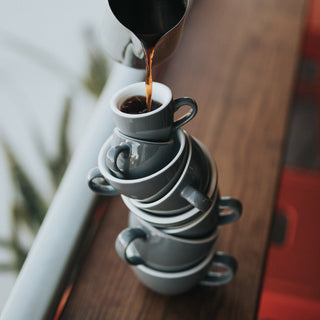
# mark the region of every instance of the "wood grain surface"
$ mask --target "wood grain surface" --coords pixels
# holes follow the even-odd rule
[[[169,61],[158,79],[172,88],[174,97],[191,96],[198,102],[199,111],[195,119],[185,126],[186,130],[205,144],[217,162],[219,177],[219,187],[222,195],[235,197],[242,201],[244,210],[241,219],[236,223],[222,227],[216,249],[232,254],[238,261],[239,266],[237,274],[231,283],[221,287],[213,288],[197,287],[188,293],[175,297],[165,297],[147,290],[135,277],[130,268],[117,255],[114,249],[114,242],[118,233],[127,226],[127,210],[119,197],[113,198],[84,262],[61,319],[171,319],[203,319],[244,320],[256,318],[274,204],[277,188],[291,95],[294,83],[306,7],[306,1],[300,0],[195,0],[186,24],[180,45],[174,55]]]

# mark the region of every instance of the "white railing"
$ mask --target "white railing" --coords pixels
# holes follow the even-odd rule
[[[77,243],[89,217],[91,206],[95,197],[88,187],[86,177],[90,168],[97,165],[97,158],[100,148],[105,140],[111,133],[114,127],[108,104],[111,95],[118,89],[128,84],[145,79],[145,71],[133,69],[117,64],[115,64],[105,88],[99,100],[89,125],[69,165],[30,251],[0,317],[1,320],[36,320],[45,319],[50,305],[60,288]]]

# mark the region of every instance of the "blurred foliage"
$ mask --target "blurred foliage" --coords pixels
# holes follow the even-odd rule
[[[13,258],[9,263],[0,262],[0,272],[11,271],[19,272],[28,253],[29,249],[20,235],[22,227],[35,237],[48,209],[49,205],[35,187],[32,181],[26,173],[24,168],[20,164],[15,157],[13,152],[8,144],[2,140],[2,146],[8,161],[12,180],[14,182],[15,198],[12,207],[12,224],[11,237],[8,239],[0,239],[0,249],[8,250],[13,254]],[[70,116],[73,105],[73,99],[71,95],[65,98],[63,111],[59,126],[59,135],[57,140],[58,146],[58,151],[56,156],[51,157],[43,150],[39,150],[50,175],[53,185],[57,188],[68,164],[71,156],[71,149],[68,139],[68,131],[71,121]],[[87,92],[97,98],[99,97],[107,80],[109,72],[109,67],[107,59],[103,51],[94,42],[89,33],[89,39],[87,36],[88,54],[88,63],[87,74],[80,81]],[[40,136],[35,138],[41,138]]]
[[[99,97],[107,80],[108,74],[108,64],[106,59],[104,53],[100,52],[93,52],[89,51],[90,63],[89,69],[87,75],[84,77],[83,82],[88,91],[92,93],[94,96]]]
[[[72,104],[72,97],[66,97],[64,105],[64,110],[61,121],[59,131],[59,135],[58,142],[59,150],[56,156],[52,158],[44,155],[50,174],[55,186],[57,187],[63,175],[71,156],[70,147],[68,141],[68,125],[70,120],[70,116]]]
[[[99,97],[107,80],[109,72],[109,68],[108,61],[105,56],[105,53],[97,43],[95,36],[93,32],[90,28],[87,28],[84,33],[85,39],[86,40],[87,54],[89,58],[88,69],[86,74],[82,80],[83,84],[88,91],[95,97]]]

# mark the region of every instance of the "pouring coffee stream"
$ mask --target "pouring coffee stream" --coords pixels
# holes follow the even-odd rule
[[[146,101],[147,111],[149,112],[151,111],[152,97],[152,64],[155,48],[155,46],[154,46],[150,48],[146,47],[144,47],[145,56],[146,62]]]
[[[188,1],[184,0],[109,0],[110,9],[121,24],[130,30],[140,41],[143,49],[146,67],[146,96],[147,112],[151,111],[152,95],[152,66],[157,47],[161,40],[172,30],[181,23],[188,7]]]

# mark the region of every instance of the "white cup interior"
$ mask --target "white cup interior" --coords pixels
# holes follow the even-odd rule
[[[124,179],[118,178],[112,175],[107,166],[105,159],[109,146],[109,140],[106,141],[102,147],[99,153],[98,160],[98,166],[101,173],[108,181],[114,181],[120,184],[127,185],[132,185],[137,183],[141,183],[149,179],[155,178],[157,176],[162,174],[175,164],[176,161],[181,157],[186,145],[187,141],[187,136],[186,132],[182,131],[178,131],[179,140],[180,144],[179,149],[174,157],[166,166],[162,168],[158,171],[150,175],[141,178],[133,179]]]
[[[123,117],[127,117],[131,118],[132,117],[137,118],[146,116],[146,114],[129,114],[120,111],[121,104],[127,99],[131,97],[139,95],[146,96],[145,82],[137,82],[121,89],[115,93],[111,100],[111,107],[113,111],[117,114],[121,115]],[[172,93],[169,87],[161,83],[153,82],[152,99],[162,104],[159,108],[147,113],[149,115],[159,112],[163,109],[169,104],[172,99]]]

